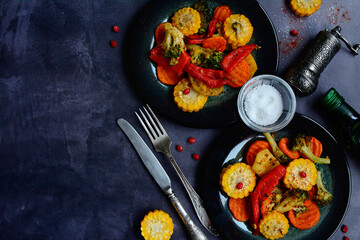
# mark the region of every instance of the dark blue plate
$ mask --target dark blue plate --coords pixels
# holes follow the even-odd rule
[[[181,8],[191,6],[198,1],[189,1],[175,0],[169,1],[161,0],[159,1],[151,1],[138,15],[136,21],[131,27],[130,35],[133,37],[126,43],[131,45],[129,49],[125,49],[128,53],[126,59],[130,60],[129,69],[131,72],[131,77],[130,81],[135,85],[137,91],[144,102],[149,103],[154,110],[174,121],[186,126],[200,128],[207,128],[224,126],[234,122],[239,118],[236,107],[236,101],[239,90],[226,86],[224,92],[218,96],[209,98],[203,109],[195,113],[185,113],[178,108],[173,99],[173,86],[164,85],[157,79],[155,65],[149,60],[149,53],[154,44],[154,31],[159,24],[169,19],[171,15]],[[233,13],[246,15],[250,20],[254,28],[253,36],[250,42],[260,45],[262,48],[254,52],[254,57],[258,65],[257,75],[262,74],[275,74],[277,70],[279,53],[277,36],[272,23],[270,19],[262,7],[255,0],[221,1],[210,1],[208,3],[212,10],[221,5],[225,4],[229,6]]]
[[[323,145],[323,151],[322,156],[329,156],[331,163],[330,165],[320,164],[316,164],[317,169],[322,171],[322,175],[325,186],[334,196],[332,203],[325,207],[320,206],[321,217],[317,225],[310,229],[306,230],[299,230],[291,226],[288,233],[281,239],[302,240],[312,240],[329,239],[339,226],[346,212],[350,200],[351,186],[351,181],[349,169],[346,157],[342,147],[328,131],[317,122],[303,115],[296,114],[290,124],[281,131],[274,133],[276,140],[279,140],[283,137],[291,137],[298,133],[302,133],[313,136],[321,141]],[[251,228],[248,222],[240,222],[234,219],[227,206],[228,198],[220,189],[219,178],[223,165],[231,161],[234,162],[241,162],[249,145],[256,140],[265,138],[262,134],[252,130],[239,121],[232,126],[221,138],[209,154],[209,159],[204,159],[206,163],[202,170],[201,186],[203,198],[210,216],[212,222],[220,233],[223,238],[228,239],[265,239],[262,235],[254,236],[251,233]]]

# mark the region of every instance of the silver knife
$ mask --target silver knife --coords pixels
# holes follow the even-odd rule
[[[207,238],[197,225],[193,221],[188,214],[179,200],[174,193],[171,187],[171,182],[169,177],[158,160],[140,136],[132,126],[124,119],[121,118],[116,121],[119,126],[125,133],[133,145],[147,169],[158,184],[164,192],[170,199],[173,205],[177,211],[184,223],[189,233],[191,239],[196,240],[206,240]]]

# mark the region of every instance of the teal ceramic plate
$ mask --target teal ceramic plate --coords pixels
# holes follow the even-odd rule
[[[154,31],[159,24],[171,18],[171,15],[181,8],[191,6],[198,1],[191,1],[173,0],[171,1],[159,0],[157,1],[152,1],[140,12],[135,21],[131,26],[129,33],[132,38],[126,41],[127,46],[125,50],[128,54],[126,59],[130,61],[128,66],[131,73],[131,81],[144,102],[149,104],[155,111],[172,120],[186,126],[200,128],[207,128],[224,126],[234,122],[239,118],[236,107],[236,100],[239,89],[235,89],[226,86],[225,90],[221,95],[209,98],[203,109],[195,113],[186,113],[178,109],[173,99],[173,86],[168,86],[163,84],[157,79],[155,65],[149,60],[149,53],[154,45]],[[277,70],[279,53],[277,37],[272,22],[262,7],[254,0],[245,0],[233,1],[229,0],[219,1],[208,0],[208,5],[213,9],[220,5],[228,5],[234,13],[244,14],[249,18],[254,28],[254,32],[250,43],[256,43],[262,47],[254,53],[254,57],[258,65],[258,70],[255,75],[264,74],[275,74]]]
[[[298,133],[302,133],[313,136],[320,140],[323,145],[323,151],[322,156],[328,156],[331,160],[331,165],[326,165],[316,164],[317,169],[322,171],[323,180],[326,187],[334,196],[332,203],[325,207],[320,206],[321,217],[316,226],[307,230],[299,230],[291,226],[288,233],[281,239],[302,240],[310,240],[329,239],[338,227],[346,213],[350,198],[351,188],[351,180],[347,160],[343,150],[341,146],[327,130],[315,121],[303,115],[296,114],[290,124],[281,131],[274,133],[275,139],[280,140],[283,136],[291,137]],[[257,236],[251,235],[251,229],[248,222],[240,222],[234,219],[227,206],[228,198],[224,193],[220,191],[219,178],[222,168],[226,164],[232,162],[241,162],[250,144],[256,140],[261,139],[265,139],[262,134],[252,130],[239,121],[226,132],[212,150],[202,170],[201,189],[203,190],[202,195],[211,219],[213,223],[224,239],[266,239],[261,235]]]

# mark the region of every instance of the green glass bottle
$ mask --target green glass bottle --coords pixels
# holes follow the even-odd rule
[[[359,156],[360,156],[360,116],[344,99],[334,88],[331,88],[322,99],[320,103],[322,107],[336,122],[341,128],[340,134],[341,139],[346,147],[351,150]]]

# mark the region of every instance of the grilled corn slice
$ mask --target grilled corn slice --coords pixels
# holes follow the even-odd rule
[[[141,223],[141,234],[144,238],[146,240],[166,240],[170,239],[173,233],[173,230],[174,226],[171,217],[165,212],[161,210],[153,210],[155,211],[150,211],[144,218]]]
[[[195,90],[197,92],[205,96],[217,96],[223,91],[224,87],[222,86],[218,88],[210,88],[202,81],[197,79],[190,75],[188,75],[191,85]]]
[[[192,8],[188,7],[187,8],[183,8],[176,12],[173,17],[172,20],[172,24],[177,28],[186,36],[188,36],[197,33],[201,25],[201,20],[199,12]]]
[[[236,163],[230,166],[223,168],[222,172],[220,176],[220,184],[223,190],[229,197],[238,198],[243,198],[248,196],[250,192],[254,190],[256,183],[256,178],[255,173],[250,166],[244,163]]]
[[[229,44],[231,44],[232,48],[235,49],[239,47],[244,45],[249,42],[252,36],[253,32],[253,27],[250,21],[246,16],[239,14],[233,14],[225,20],[223,27],[223,34]]]
[[[320,7],[321,3],[321,0],[290,0],[289,5],[293,12],[297,15],[301,17],[308,16],[312,14],[317,11]]]
[[[208,97],[200,94],[192,88],[190,83],[188,79],[184,78],[175,86],[173,96],[174,94],[174,100],[177,105],[182,111],[187,112],[196,112],[203,108],[203,107],[207,101]]]
[[[283,214],[276,211],[272,211],[270,212],[266,212],[263,214],[263,218],[260,220],[259,225],[259,229],[262,234],[268,239],[278,239],[284,237],[284,235],[288,232],[289,226],[289,222],[287,218]]]
[[[312,186],[316,184],[317,174],[317,170],[315,165],[311,160],[307,159],[299,158],[300,159],[296,159],[289,163],[288,167],[286,169],[286,173],[284,178],[284,182],[287,188],[295,188],[304,190],[309,191],[312,187]]]

